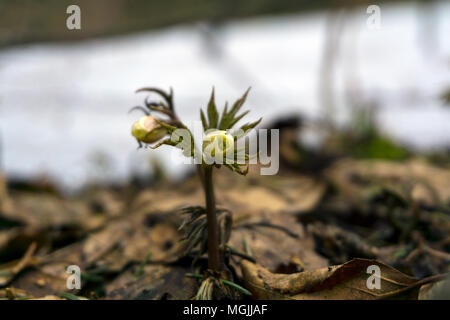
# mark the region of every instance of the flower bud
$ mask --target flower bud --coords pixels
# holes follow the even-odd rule
[[[156,122],[155,118],[152,116],[144,116],[134,123],[132,127],[132,135],[139,141],[145,143],[153,143],[161,139],[167,134],[167,130]]]
[[[226,157],[227,153],[234,150],[234,138],[231,134],[227,134],[226,130],[217,130],[212,132],[211,132],[206,135],[203,140],[203,153],[208,157],[215,157],[222,158]]]

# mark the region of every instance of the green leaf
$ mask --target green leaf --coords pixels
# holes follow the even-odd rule
[[[204,131],[206,131],[208,128],[208,124],[204,113],[202,109],[200,109],[200,115]]]
[[[262,120],[262,118],[260,118],[260,119],[254,122],[245,124],[246,125],[241,126],[241,128],[244,132],[250,129],[252,129],[258,125]]]
[[[236,115],[239,111],[246,100],[247,96],[249,92],[250,88],[248,88],[241,98],[236,101],[233,105],[230,111],[224,110],[221,119],[219,126],[219,129],[223,130],[232,128],[233,125],[243,117],[239,116],[239,119],[235,121],[235,117]]]
[[[67,292],[63,292],[57,295],[60,296],[58,297],[65,298],[71,300],[79,300],[81,299],[77,296],[73,294]]]
[[[247,295],[252,295],[248,290],[237,284],[230,281],[224,279],[220,279],[221,282],[242,292]]]
[[[251,88],[249,87],[240,99],[237,100],[234,104],[229,114],[231,118],[235,118],[234,117],[241,108],[242,106],[245,102],[249,92]]]
[[[234,172],[234,168],[229,164],[223,164],[225,167]]]
[[[229,123],[229,128],[231,128],[240,120],[251,111],[249,110],[248,110],[244,112],[232,120],[230,124]]]
[[[170,125],[164,122],[157,119],[155,119],[156,122],[163,127],[167,129],[169,134],[171,134],[177,129],[178,129],[177,127]]]
[[[243,137],[248,133],[247,131],[254,128],[255,127],[262,121],[262,118],[261,118],[256,121],[251,123],[247,123],[243,125],[238,129],[234,132],[231,134],[234,136],[235,140],[239,139]]]
[[[235,163],[235,164],[232,165],[234,169],[234,171],[241,175],[246,176],[248,173],[249,169],[249,165],[247,165],[245,170],[241,170],[240,166],[238,166],[240,165]]]
[[[156,149],[163,145],[175,146],[178,144],[175,142],[171,141],[171,138],[167,138],[167,139],[161,141],[155,145],[150,148],[155,149]]]
[[[209,128],[217,128],[219,115],[217,111],[217,108],[215,103],[215,99],[214,88],[213,88],[209,103],[208,104],[207,112],[208,116],[209,124]]]
[[[227,129],[228,124],[225,122],[228,114],[228,102],[226,102],[220,118],[219,127],[220,130],[224,130]]]

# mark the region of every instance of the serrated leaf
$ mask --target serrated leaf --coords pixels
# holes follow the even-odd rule
[[[246,91],[241,98],[236,101],[233,106],[229,113],[229,116],[233,118],[235,118],[234,117],[243,105],[245,102],[249,92],[251,88],[249,87]]]
[[[235,118],[231,121],[228,128],[231,128],[240,120],[251,111],[249,110],[248,110],[244,112]]]
[[[177,127],[170,125],[164,122],[157,119],[154,120],[161,126],[167,129],[169,133],[170,134],[171,134],[177,129],[178,129]]]
[[[242,128],[239,129],[242,129],[244,132],[250,129],[252,129],[258,125],[262,120],[262,118],[261,118],[256,121],[251,123],[248,123],[240,127]]]
[[[226,123],[227,119],[228,111],[228,102],[226,102],[220,118],[219,127],[218,129],[223,130],[227,129],[228,128],[228,124]]]
[[[208,125],[205,114],[204,113],[202,109],[200,109],[200,115],[202,123],[202,124],[204,131],[208,130]]]
[[[211,94],[210,100],[208,104],[207,111],[209,123],[209,128],[217,128],[218,123],[218,119],[219,115],[217,111],[217,108],[215,102],[215,98],[214,87]]]
[[[223,112],[219,126],[219,129],[223,130],[232,128],[243,116],[243,115],[238,116],[238,117],[237,121],[235,117],[239,111],[246,100],[247,96],[249,92],[250,88],[248,88],[241,98],[238,99],[233,105],[230,111],[228,113],[227,108]],[[244,113],[247,114],[248,112]]]

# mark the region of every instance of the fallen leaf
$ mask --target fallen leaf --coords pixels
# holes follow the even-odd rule
[[[324,267],[328,265],[328,260],[316,253],[314,239],[310,234],[305,233],[303,226],[299,223],[293,215],[281,212],[276,214],[269,212],[250,212],[247,217],[239,213],[234,215],[234,221],[238,221],[233,229],[230,242],[233,248],[241,252],[251,251],[251,255],[258,263],[267,268],[274,271],[283,266],[289,265],[293,256],[297,256],[303,262],[306,269],[314,269]],[[246,243],[246,249],[244,243]]]
[[[333,299],[348,300],[395,299],[417,299],[419,290],[421,285],[442,279],[444,275],[436,276],[419,280],[406,275],[395,269],[376,260],[364,259],[354,259],[341,265],[309,271],[291,274],[275,274],[260,266],[247,261],[242,261],[241,265],[245,287],[250,291],[255,299],[284,299],[307,300]],[[369,277],[376,275],[367,272],[367,268],[373,265],[378,266],[380,270],[380,288],[369,289],[367,284]]]
[[[195,296],[198,287],[195,280],[186,276],[190,269],[176,266],[148,265],[143,268],[143,274],[136,278],[136,272],[129,270],[123,274],[106,286],[107,299],[124,299],[128,300],[132,299],[141,300],[161,300],[159,299],[176,300],[181,299],[185,300],[190,299]]]
[[[424,285],[420,288],[419,296],[419,300],[450,300],[450,279],[448,276],[447,279],[433,283],[431,283]]]
[[[363,160],[343,159],[327,170],[326,175],[336,188],[350,199],[357,203],[361,200],[367,186],[376,182],[395,189],[400,189],[405,185],[413,185],[412,196],[415,201],[429,205],[439,205],[446,202],[450,199],[450,174],[449,170],[432,166],[420,159],[414,159],[401,163],[389,161],[377,160]]]

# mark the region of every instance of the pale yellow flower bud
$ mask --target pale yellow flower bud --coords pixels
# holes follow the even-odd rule
[[[152,143],[156,142],[161,139],[167,134],[167,130],[156,122],[154,116],[144,116],[134,123],[132,127],[132,135],[139,141],[145,143]]]

